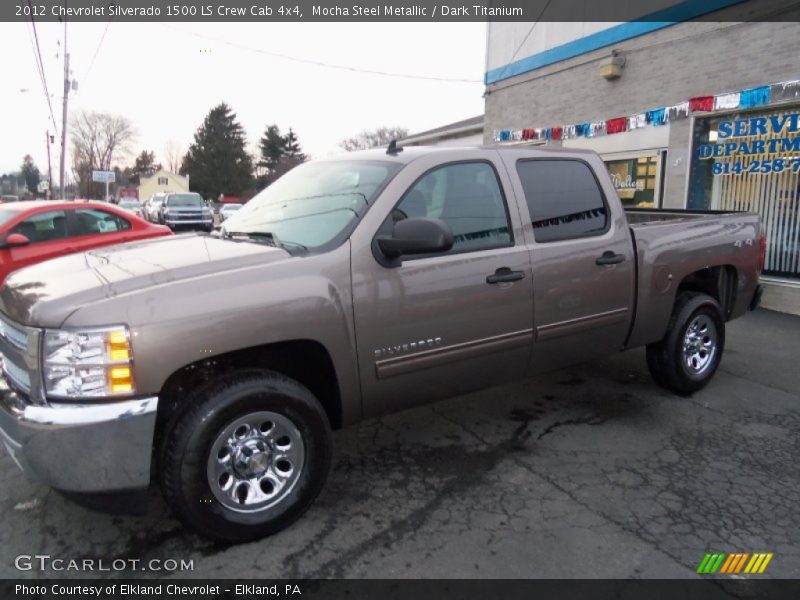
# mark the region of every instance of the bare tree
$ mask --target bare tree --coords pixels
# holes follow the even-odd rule
[[[79,183],[81,194],[92,196],[92,186],[91,175],[93,170],[111,170],[113,160],[123,158],[127,155],[135,136],[135,132],[131,123],[126,117],[104,113],[82,111],[72,118],[71,131],[73,170]]]
[[[393,127],[383,126],[372,130],[364,130],[354,137],[348,138],[340,142],[340,147],[349,152],[388,145],[391,140],[397,140],[407,136],[408,132],[406,128],[395,126]]]
[[[178,173],[181,166],[184,153],[179,143],[171,139],[166,142],[164,149],[165,166],[171,173]]]

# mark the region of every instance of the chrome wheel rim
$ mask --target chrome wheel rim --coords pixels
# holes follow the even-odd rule
[[[269,411],[260,411],[245,415],[234,420],[219,433],[210,450],[207,463],[207,477],[210,488],[215,498],[226,507],[237,512],[255,512],[265,510],[278,504],[292,491],[304,467],[305,451],[303,440],[298,429],[291,420],[281,414]]]
[[[718,349],[718,339],[716,327],[712,319],[707,315],[697,315],[690,323],[686,330],[683,342],[683,365],[688,374],[695,376],[700,376],[710,369],[714,363]]]

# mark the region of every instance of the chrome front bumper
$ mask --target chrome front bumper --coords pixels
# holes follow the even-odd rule
[[[0,377],[0,440],[18,466],[27,474],[56,489],[69,492],[102,492],[141,489],[148,486],[158,397],[115,402],[88,404],[52,404],[34,405],[26,402],[8,387],[4,377]]]

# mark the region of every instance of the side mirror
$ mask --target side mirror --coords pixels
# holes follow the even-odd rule
[[[2,245],[3,248],[9,248],[25,246],[31,243],[30,242],[29,238],[22,234],[18,233],[10,233],[3,242]]]
[[[452,230],[445,222],[439,219],[427,218],[408,218],[395,223],[392,235],[376,237],[375,242],[380,253],[386,260],[380,262],[386,266],[397,266],[401,257],[407,255],[435,253],[448,251],[452,248],[454,241]]]

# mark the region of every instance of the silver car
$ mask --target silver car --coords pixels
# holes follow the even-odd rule
[[[129,198],[122,198],[119,202],[118,207],[122,209],[127,211],[139,217],[143,217],[143,208],[141,203],[137,199]]]
[[[220,221],[223,222],[241,208],[243,204],[235,203],[228,204],[224,204],[219,211]]]
[[[160,210],[167,193],[156,193],[145,203],[144,212],[144,218],[153,223],[161,223],[160,218]]]

